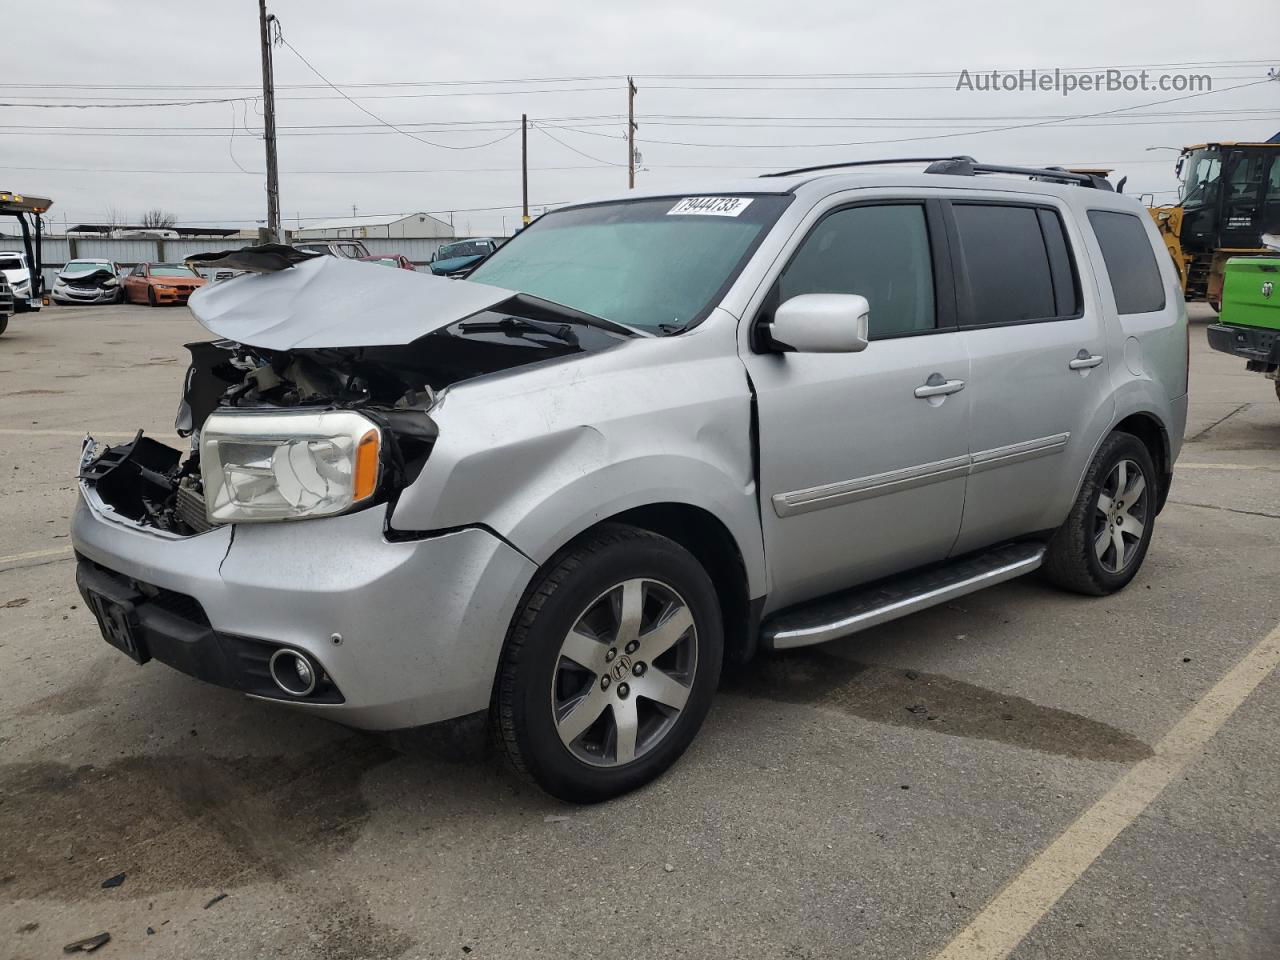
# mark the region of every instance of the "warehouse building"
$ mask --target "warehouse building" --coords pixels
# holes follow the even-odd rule
[[[446,239],[454,237],[454,228],[448,223],[428,214],[420,212],[379,216],[360,216],[320,221],[290,232],[294,239],[321,239],[352,238],[356,239],[397,238]]]

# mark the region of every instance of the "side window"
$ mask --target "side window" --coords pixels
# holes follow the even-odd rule
[[[1101,249],[1119,314],[1135,314],[1162,310],[1165,305],[1165,293],[1154,252],[1142,221],[1138,216],[1132,214],[1098,210],[1090,210],[1088,216]]]
[[[888,204],[852,207],[834,212],[816,225],[777,280],[777,304],[801,294],[822,293],[860,294],[866,298],[870,306],[870,336],[874,340],[936,329],[934,282],[928,230],[924,208],[921,204]]]
[[[959,242],[959,278],[968,309],[962,312],[961,326],[986,326],[1055,319],[1077,313],[1078,297],[1063,229],[1055,213],[1028,206],[953,202],[952,209]]]

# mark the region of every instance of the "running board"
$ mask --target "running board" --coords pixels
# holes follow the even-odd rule
[[[958,560],[921,572],[912,572],[865,587],[856,588],[783,610],[767,619],[762,626],[761,643],[767,649],[780,650],[821,643],[843,637],[1031,572],[1041,566],[1046,546],[1038,543],[1016,543]]]

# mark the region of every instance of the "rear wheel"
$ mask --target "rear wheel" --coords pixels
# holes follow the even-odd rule
[[[1117,431],[1106,438],[1090,466],[1068,518],[1050,539],[1043,569],[1049,580],[1059,586],[1082,594],[1107,595],[1124,587],[1138,572],[1147,551],[1154,527],[1158,481],[1150,452],[1136,436]]]
[[[657,777],[683,753],[704,721],[719,677],[723,644],[719,606],[711,580],[692,555],[668,539],[634,528],[611,524],[554,557],[527,594],[509,632],[494,696],[495,727],[513,764],[555,797],[574,802],[596,802],[627,792]]]

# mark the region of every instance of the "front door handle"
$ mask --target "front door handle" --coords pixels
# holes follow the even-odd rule
[[[965,388],[965,380],[945,380],[940,373],[932,373],[924,384],[914,389],[914,397],[922,399],[944,396],[956,393]]]
[[[1102,363],[1104,358],[1100,355],[1090,355],[1087,350],[1081,349],[1075,358],[1069,361],[1069,368],[1072,370],[1080,370],[1093,368],[1098,366]]]

